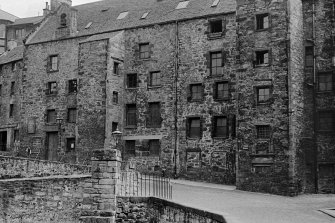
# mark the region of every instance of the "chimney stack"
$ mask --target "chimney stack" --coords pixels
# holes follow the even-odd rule
[[[43,8],[43,16],[44,16],[48,15],[50,11],[48,2],[46,2],[46,6],[44,10]]]
[[[68,6],[72,6],[72,0],[51,0],[51,11],[55,11],[62,3],[65,4],[70,5]]]

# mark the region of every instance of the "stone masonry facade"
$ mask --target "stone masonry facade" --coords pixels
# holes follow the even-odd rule
[[[170,0],[158,1],[149,6],[147,0],[142,0],[138,9],[122,14],[116,3],[111,9],[107,1],[87,5],[71,7],[69,1],[51,0],[60,7],[50,12],[35,31],[26,38],[22,66],[16,71],[9,68],[15,61],[3,63],[0,81],[2,92],[8,91],[11,81],[17,78],[17,97],[1,93],[1,110],[0,133],[6,131],[6,146],[14,149],[14,131],[18,129],[21,155],[34,154],[38,158],[79,163],[89,163],[93,149],[114,146],[112,132],[118,129],[122,132],[122,160],[134,162],[138,171],[195,180],[236,185],[239,189],[289,195],[307,192],[334,193],[334,151],[332,137],[335,130],[333,100],[334,32],[334,3],[329,0],[256,0],[241,0],[219,1],[218,6],[212,1],[190,0],[185,9],[176,9],[177,2]],[[88,23],[97,9],[101,18],[112,28],[104,29],[101,22]],[[10,102],[19,103],[12,119],[7,116]],[[135,13],[146,13],[147,7],[152,7],[152,13],[139,15],[140,19],[136,22]],[[120,17],[104,17],[109,10]],[[172,9],[164,21],[164,8]],[[126,0],[121,8],[131,7]],[[155,23],[155,13],[159,13]]]

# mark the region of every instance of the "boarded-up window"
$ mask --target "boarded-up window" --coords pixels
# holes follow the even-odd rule
[[[333,89],[333,76],[332,72],[327,72],[329,73],[319,73],[318,76],[318,89],[320,92],[327,91],[332,91]]]
[[[112,100],[114,104],[118,104],[118,92],[114,91],[113,90]]]
[[[149,103],[148,111],[147,122],[147,126],[150,127],[161,127],[161,107],[159,102],[154,102],[156,103]]]
[[[270,87],[258,87],[257,90],[257,103],[260,104],[269,102],[269,100],[271,96],[271,91]]]
[[[151,72],[150,75],[150,85],[151,87],[160,86],[161,84],[161,73],[159,72]]]
[[[267,50],[263,50],[265,51],[256,51],[255,53],[256,55],[256,59],[255,64],[258,65],[265,65],[269,64],[269,51]]]
[[[53,55],[49,57],[49,71],[57,71],[58,69],[58,55]]]
[[[47,93],[48,95],[52,95],[57,94],[57,83],[55,82],[48,82],[47,87]]]

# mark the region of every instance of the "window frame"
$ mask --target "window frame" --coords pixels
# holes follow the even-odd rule
[[[256,125],[256,136],[257,140],[269,140],[271,139],[272,131],[271,126],[269,125],[263,124],[265,125]],[[263,130],[260,128],[264,128]],[[263,133],[264,135],[262,135]],[[264,133],[265,131],[265,134]]]
[[[202,83],[194,83],[189,85],[189,101],[195,102],[196,101],[202,101],[204,97],[204,87]],[[198,90],[200,87],[200,92],[196,92],[199,94],[200,94],[200,98],[194,98],[194,94],[193,89],[194,87],[198,87]]]
[[[270,104],[272,99],[272,86],[266,85],[262,86],[257,86],[255,87],[256,95],[256,104],[259,105],[263,105]],[[267,89],[269,90],[268,99],[266,100],[260,100],[260,90],[264,90]]]
[[[74,108],[68,108],[67,111],[67,122],[70,123],[76,123],[77,121],[77,108],[73,107]]]
[[[115,61],[114,60],[113,67],[113,74],[118,75],[120,74],[120,63]]]
[[[56,124],[57,120],[56,121],[57,117],[57,113],[56,109],[47,109],[46,112],[46,123],[49,124]],[[50,120],[51,116],[50,115],[51,112],[54,112],[54,120]]]
[[[146,43],[139,43],[139,59],[143,60],[148,59],[150,59],[151,55],[150,54],[150,43],[148,42],[144,42]],[[143,47],[147,47],[147,50],[145,51],[144,52]]]
[[[78,83],[77,79],[70,79],[72,80],[68,80],[68,93],[71,94],[76,94],[78,91]]]
[[[271,18],[269,13],[267,12],[263,12],[265,13],[260,13],[255,15],[255,30],[258,31],[264,31],[270,28],[271,26]],[[264,27],[265,23],[264,17],[265,18],[267,17],[268,19],[268,26],[266,27]],[[260,29],[260,25],[259,23],[260,19],[262,19],[262,26]]]
[[[198,117],[188,117],[186,121],[187,121],[187,138],[194,139],[201,139],[202,137],[202,121],[201,117],[197,116]],[[192,121],[196,121],[194,120],[199,120],[199,127],[193,127],[194,128],[199,128],[199,131],[197,135],[193,135],[192,132],[193,132],[192,130]]]
[[[222,51],[223,50],[218,50],[220,51],[213,51],[209,52],[210,68],[210,75],[221,75],[223,74],[223,69],[225,64],[224,61],[224,55]],[[214,59],[217,60],[221,59],[221,65],[219,62],[220,66],[217,65],[218,61],[216,61],[216,66],[213,66]],[[221,57],[219,57],[213,58],[214,53],[215,54],[220,54]],[[216,71],[215,74],[214,73],[214,67]],[[218,70],[220,70],[221,68],[221,72],[218,72]]]
[[[125,156],[131,156],[135,157],[136,155],[136,140],[125,140],[125,148],[124,153],[125,151]],[[129,150],[129,146],[130,142],[131,143],[131,146],[135,147],[131,150]],[[128,152],[130,151],[133,153]]]
[[[48,72],[58,72],[59,70],[59,55],[57,54],[52,54],[54,55],[49,55],[48,58]],[[57,63],[56,67],[57,65],[56,69],[53,69],[53,58],[57,58]]]
[[[327,72],[318,72],[317,77],[317,92],[320,93],[326,93],[333,92],[334,90],[334,86],[335,88],[334,83],[335,81],[334,77],[334,73],[333,71],[329,71]],[[320,78],[321,76],[325,76],[328,75],[331,77],[331,90],[320,90]],[[328,82],[323,82],[326,83],[330,83]]]
[[[161,126],[162,119],[161,118],[161,103],[159,102],[149,102],[148,105],[147,118],[146,127],[149,128],[160,128]],[[152,108],[153,105],[158,105],[158,108]],[[158,114],[160,115],[157,115]]]
[[[254,60],[255,67],[259,67],[268,66],[271,64],[271,54],[269,49],[259,49],[261,50],[256,50],[255,53],[255,62]],[[265,54],[268,54],[267,58],[267,62],[266,64],[265,58]],[[259,58],[259,56],[261,56],[264,58]],[[262,64],[260,60],[263,60],[263,62]]]
[[[227,116],[222,116],[224,115],[220,116],[218,115],[213,117],[212,130],[212,137],[215,138],[220,138],[225,139],[229,138],[229,123],[228,123],[229,121]],[[225,119],[226,124],[225,126],[226,130],[226,134],[224,135],[218,135],[217,129],[218,127],[218,119]]]
[[[217,18],[219,19],[213,19],[209,20],[209,34],[222,34],[223,30],[224,30],[223,27],[224,29],[223,24],[223,19],[221,18]],[[215,32],[213,30],[213,26],[214,24],[218,25],[220,22],[221,27],[221,31]]]
[[[162,76],[160,71],[153,71],[149,73],[149,86],[150,88],[154,88],[161,87],[162,85]],[[154,74],[159,74],[159,84],[153,84],[153,75],[156,75]],[[158,79],[157,77],[156,79]]]
[[[68,152],[75,151],[76,149],[76,138],[74,137],[70,137],[66,138],[66,152]],[[73,149],[71,145],[73,143],[74,145]]]
[[[229,81],[218,81],[214,82],[213,92],[214,100],[217,101],[224,101],[229,100],[230,96],[229,98],[230,90],[230,85]],[[218,97],[219,90],[218,90],[219,88],[219,84],[224,84],[224,86],[227,85],[227,97]],[[226,90],[223,90],[223,95],[225,91]]]
[[[305,52],[304,56],[305,56],[304,60],[305,64],[305,68],[313,68],[314,66],[314,46],[305,46]],[[308,59],[308,55],[309,56],[313,57],[311,58],[312,60],[312,64],[310,65],[309,63],[310,59]],[[306,54],[309,52],[311,52],[311,54]],[[311,50],[311,51],[308,50],[312,49]]]
[[[320,132],[334,132],[335,130],[335,110],[319,110],[317,113],[317,131]],[[324,129],[326,128],[321,128],[321,120],[320,122],[322,115],[320,114],[327,114],[331,119],[331,124],[330,128]],[[326,120],[325,123],[329,123],[329,120]]]
[[[126,110],[125,108],[126,112],[126,118],[125,122],[126,120],[125,127],[128,128],[137,128],[137,105],[134,103],[130,104],[126,104]],[[128,112],[133,111],[131,112],[134,116],[134,123],[130,123],[129,125],[130,120],[130,116],[129,118],[130,113]],[[131,106],[132,108],[130,111]]]
[[[134,89],[138,88],[138,77],[137,73],[130,73],[126,74],[126,88],[129,89]],[[135,80],[135,85],[137,86],[130,86],[130,78],[132,75]]]
[[[158,139],[150,139],[148,143],[148,148],[150,157],[151,156],[160,156],[161,146],[160,140]],[[154,149],[153,147],[152,149],[152,144],[153,142],[158,143],[155,145],[159,148],[157,149],[158,148]],[[156,152],[156,149],[158,150]],[[154,150],[155,152],[153,152]]]
[[[51,81],[47,83],[47,90],[46,94],[49,95],[57,95],[58,91],[57,89],[58,85],[56,81]],[[55,84],[55,87],[53,88],[52,89],[52,84]],[[55,91],[52,90],[56,89],[55,90]]]

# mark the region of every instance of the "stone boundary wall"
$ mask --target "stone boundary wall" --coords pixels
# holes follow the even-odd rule
[[[33,178],[0,180],[0,222],[9,223],[23,222],[28,223],[47,222],[70,223],[75,223],[79,222],[79,218],[81,213],[82,205],[84,198],[83,188],[85,183],[90,180],[91,176],[89,175],[74,175],[70,176],[64,176],[42,177]]]
[[[20,178],[39,177],[57,175],[62,175],[85,174],[91,174],[91,167],[86,165],[81,165],[65,163],[56,162],[44,160],[39,160],[16,157],[4,156],[0,156],[0,179]]]
[[[137,222],[160,223],[191,223],[195,222],[200,223],[226,223],[225,219],[222,215],[208,212],[206,211],[197,209],[174,203],[170,201],[152,197],[147,198],[139,197],[117,197],[116,223]]]

